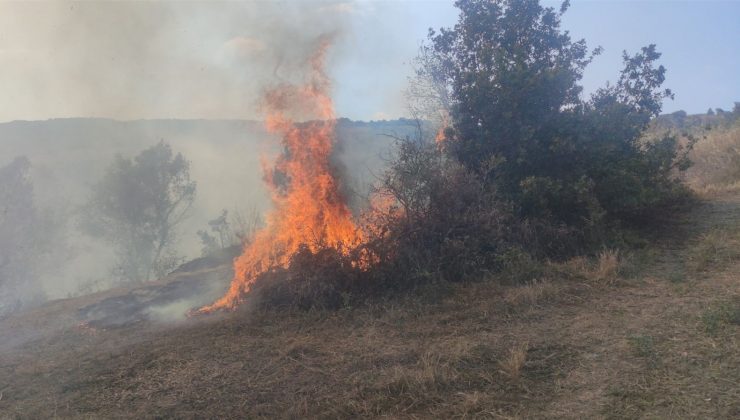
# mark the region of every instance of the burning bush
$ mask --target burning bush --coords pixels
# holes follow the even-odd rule
[[[522,255],[518,242],[522,235],[513,218],[510,204],[500,200],[491,184],[448,157],[431,141],[406,138],[398,141],[398,154],[391,163],[375,193],[375,205],[366,212],[355,236],[365,238],[360,242],[328,241],[321,236],[298,238],[295,252],[275,254],[287,259],[284,264],[275,259],[260,272],[250,271],[249,289],[235,294],[238,303],[247,292],[257,296],[261,306],[271,308],[290,307],[304,309],[314,308],[335,309],[372,296],[381,296],[393,291],[408,290],[432,281],[441,280],[453,282],[477,278],[483,274],[511,266],[511,255]],[[248,244],[243,258],[254,251],[253,244]],[[237,274],[236,286],[244,284]],[[491,162],[491,170],[495,168],[496,162]],[[267,248],[275,253],[281,249]]]
[[[337,309],[348,304],[351,295],[360,292],[368,292],[361,288],[362,282],[358,282],[363,274],[357,267],[355,259],[350,255],[335,248],[325,247],[314,251],[309,246],[301,246],[297,252],[293,254],[287,268],[276,268],[261,275],[255,280],[253,291],[258,297],[262,306],[273,308],[285,307],[289,308],[308,309],[314,308],[325,309]]]
[[[377,193],[394,203],[384,210],[371,213],[370,231],[377,234],[368,241],[367,248],[379,263],[372,268],[380,272],[375,275],[390,280],[393,284],[406,283],[414,284],[436,278],[453,281],[474,277],[500,266],[500,255],[515,245],[516,226],[513,222],[510,204],[500,199],[492,185],[486,183],[484,178],[468,170],[454,160],[447,158],[434,143],[419,140],[406,139],[399,142],[398,156],[391,164]],[[491,162],[491,170],[495,169],[496,162]]]
[[[258,276],[251,290],[258,298],[262,307],[282,307],[335,309],[365,299],[416,288],[435,281],[457,282],[475,279],[496,271],[530,271],[538,266],[520,244],[525,236],[521,224],[514,219],[511,205],[498,197],[493,185],[448,157],[431,141],[407,138],[399,139],[396,158],[391,162],[375,194],[375,205],[366,212],[362,225],[365,241],[353,247],[329,246],[325,244],[301,245],[286,267],[275,268]],[[491,162],[492,171],[497,162]]]
[[[567,8],[567,2],[558,11],[540,6],[538,1],[497,1],[459,0],[460,22],[453,28],[430,33],[430,45],[423,49],[425,68],[418,74],[434,84],[432,93],[450,108],[435,139],[400,139],[394,160],[378,188],[375,207],[366,216],[362,227],[355,223],[329,158],[333,147],[335,117],[323,64],[326,42],[309,61],[310,73],[304,85],[281,85],[266,94],[267,128],[282,135],[284,151],[266,175],[276,209],[235,263],[235,277],[228,295],[202,311],[233,307],[257,286],[265,301],[278,306],[337,307],[353,293],[365,294],[408,288],[433,280],[459,281],[497,270],[537,266],[535,258],[566,257],[608,241],[611,231],[649,221],[686,193],[673,175],[686,167],[685,153],[671,135],[649,144],[640,141],[649,123],[660,112],[663,98],[673,96],[669,90],[661,90],[666,68],[656,65],[660,55],[652,44],[633,56],[624,54],[625,67],[616,84],[599,90],[588,100],[582,99],[580,81],[585,68],[599,49],[589,54],[584,40],[574,42],[560,27],[560,18]],[[295,124],[295,115],[319,120]]]
[[[281,84],[268,91],[264,99],[264,107],[268,113],[266,123],[268,130],[281,135],[284,152],[276,160],[273,168],[265,168],[265,180],[272,193],[274,209],[266,218],[266,225],[256,233],[252,241],[244,244],[243,253],[234,262],[235,276],[227,295],[200,311],[205,312],[226,308],[234,308],[252,288],[256,281],[273,272],[289,269],[295,257],[306,252],[323,256],[326,249],[342,250],[351,249],[362,242],[362,233],[354,223],[350,209],[343,195],[330,158],[334,143],[336,118],[329,90],[330,84],[323,67],[330,38],[321,38],[313,55],[308,58],[308,74],[303,84]],[[310,119],[301,124],[297,119]]]

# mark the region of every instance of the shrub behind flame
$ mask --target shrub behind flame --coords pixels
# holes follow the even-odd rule
[[[323,247],[331,247],[341,250],[353,247],[362,242],[362,234],[353,221],[351,212],[340,192],[338,181],[331,170],[330,158],[335,136],[335,113],[329,93],[330,83],[323,69],[329,39],[324,38],[310,61],[310,75],[307,83],[300,85],[282,85],[268,92],[265,97],[266,125],[268,130],[281,135],[284,152],[276,161],[273,170],[265,169],[265,180],[271,192],[274,209],[266,218],[266,226],[256,234],[254,240],[245,246],[242,254],[234,262],[235,276],[226,295],[211,305],[200,309],[201,313],[221,309],[232,309],[242,301],[258,277],[273,268],[287,267],[292,256],[304,245],[314,252]],[[295,123],[294,116],[309,120],[303,123]]]

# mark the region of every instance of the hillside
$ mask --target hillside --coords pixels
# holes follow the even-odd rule
[[[193,177],[202,185],[200,205],[211,216],[221,208],[266,199],[261,182],[260,159],[263,154],[273,154],[279,150],[279,139],[266,132],[262,122],[243,120],[146,120],[123,121],[91,118],[72,118],[41,121],[17,121],[0,123],[0,164],[4,164],[22,154],[31,160],[37,194],[43,199],[63,194],[73,199],[83,197],[88,193],[87,188],[99,178],[115,155],[132,156],[161,140],[170,143],[176,152],[182,152],[192,163]],[[387,152],[390,141],[387,134],[403,136],[411,133],[416,127],[412,121],[402,120],[367,122],[340,119],[337,127],[338,161],[361,172],[378,167],[380,155]]]
[[[460,0],[439,2],[295,1],[281,2],[146,2],[0,3],[0,77],[3,81],[0,133],[0,419],[353,419],[357,418],[426,419],[740,419],[740,101],[725,110],[740,92],[735,48],[740,7],[576,4],[526,0]]]
[[[190,161],[190,175],[197,185],[196,197],[187,219],[178,233],[177,253],[188,259],[200,256],[202,246],[195,232],[208,227],[207,223],[227,208],[232,216],[238,211],[256,210],[261,213],[270,208],[269,195],[263,183],[262,158],[276,155],[280,149],[279,138],[267,133],[261,122],[241,120],[147,120],[125,121],[89,118],[75,118],[40,121],[17,121],[0,124],[0,167],[7,165],[17,156],[27,156],[31,165],[30,177],[37,207],[51,211],[64,220],[70,251],[65,263],[43,273],[39,290],[49,298],[58,298],[81,293],[85,289],[100,290],[111,286],[110,270],[114,263],[109,244],[97,242],[78,233],[78,212],[89,199],[92,186],[101,179],[117,154],[130,158],[163,139]],[[417,126],[408,120],[365,122],[340,119],[337,125],[337,145],[333,159],[336,169],[353,200],[360,200],[367,187],[381,171],[394,140],[388,135],[405,136],[414,132]]]
[[[334,312],[260,311],[244,306],[240,311],[166,322],[152,317],[134,317],[128,322],[106,324],[88,308],[104,301],[122,303],[126,296],[160,296],[159,305],[181,301],[182,296],[168,292],[181,281],[198,282],[229,277],[229,264],[216,261],[197,262],[145,289],[121,290],[57,302],[0,322],[0,335],[15,337],[0,347],[0,418],[231,417],[265,418],[350,417],[443,418],[481,417],[486,418],[733,418],[740,415],[739,365],[740,361],[740,194],[729,193],[697,205],[685,216],[654,236],[651,246],[621,257],[618,267],[608,255],[600,261],[573,260],[562,264],[551,264],[544,275],[523,286],[502,286],[499,279],[469,284],[436,284],[412,294]],[[107,306],[113,311],[131,306]]]

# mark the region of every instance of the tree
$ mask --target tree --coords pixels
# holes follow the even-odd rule
[[[558,9],[541,6],[537,0],[457,0],[456,5],[461,11],[459,21],[453,28],[430,32],[426,61],[433,64],[428,72],[440,75],[449,92],[452,129],[447,130],[446,146],[449,156],[484,178],[503,198],[512,202],[519,218],[533,226],[550,226],[570,237],[581,235],[585,244],[587,238],[603,238],[604,226],[642,220],[682,194],[671,173],[686,166],[685,153],[681,153],[675,138],[668,136],[647,145],[642,138],[649,122],[659,114],[663,99],[672,97],[670,90],[661,88],[667,70],[656,62],[661,55],[652,44],[633,55],[623,53],[624,67],[616,84],[605,86],[588,99],[583,98],[580,82],[584,70],[601,48],[589,52],[584,40],[573,41],[560,27],[560,19],[569,6],[567,1]]]
[[[234,243],[245,244],[251,242],[257,232],[263,225],[263,219],[261,214],[255,205],[244,208],[235,208],[235,209],[232,215],[230,224]]]
[[[35,233],[33,228],[35,224],[36,213],[33,201],[33,188],[28,176],[30,164],[27,158],[19,157],[6,166],[0,168],[0,315],[13,309],[19,304],[18,297],[19,289],[23,287],[25,282],[32,282],[36,275],[31,258],[32,250],[35,245]]]
[[[236,208],[229,218],[228,210],[223,209],[220,216],[208,221],[208,230],[203,229],[196,232],[201,242],[202,247],[201,252],[202,256],[212,256],[227,248],[240,244],[244,245],[248,243],[253,239],[254,235],[262,225],[262,218],[255,205],[245,209]]]
[[[117,156],[102,179],[93,187],[91,197],[84,213],[83,229],[90,234],[104,239],[115,247],[118,255],[117,273],[126,280],[139,282],[151,280],[152,274],[158,277],[164,275],[180,261],[174,249],[177,237],[177,228],[187,216],[195,197],[196,183],[190,180],[189,167],[190,163],[179,153],[175,155],[168,144],[160,142],[154,146],[143,151],[132,160]]]
[[[202,255],[207,256],[212,255],[234,244],[234,235],[227,217],[229,212],[224,208],[220,216],[208,222],[210,232],[206,230],[200,230],[196,232],[202,244]]]
[[[418,122],[423,121],[431,122],[433,127],[437,130],[438,141],[443,138],[444,131],[450,124],[450,94],[449,87],[445,80],[444,73],[439,60],[428,46],[422,46],[414,62],[414,77],[410,78],[408,87],[405,93],[410,113]],[[418,124],[417,129],[423,132],[423,125]]]
[[[436,63],[435,71],[443,74],[451,93],[451,110],[455,131],[455,141],[451,144],[454,153],[468,168],[479,169],[492,154],[504,158],[509,162],[503,170],[527,172],[529,166],[536,163],[525,155],[535,153],[543,146],[541,135],[563,111],[578,106],[581,88],[577,83],[590,59],[584,40],[573,42],[568,34],[559,30],[560,17],[567,7],[565,3],[559,12],[551,8],[542,8],[536,0],[458,0],[455,5],[461,9],[460,21],[453,29],[441,29],[439,33],[430,30],[430,61]]]
[[[46,240],[51,241],[52,237],[44,238],[46,224],[36,208],[33,193],[33,186],[29,176],[30,162],[26,157],[18,157],[9,164],[0,168],[0,315],[11,311],[31,300],[41,299],[43,293],[37,282],[42,254],[48,248]]]

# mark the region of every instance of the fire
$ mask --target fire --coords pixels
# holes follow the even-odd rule
[[[332,247],[342,250],[362,242],[362,234],[353,221],[351,212],[340,192],[338,181],[332,173],[330,158],[335,137],[335,112],[329,92],[330,82],[323,69],[329,42],[324,38],[310,61],[310,75],[307,83],[300,85],[283,85],[268,92],[265,97],[266,126],[269,131],[281,135],[284,152],[276,161],[273,170],[265,169],[265,180],[271,192],[274,209],[266,218],[266,226],[256,234],[252,242],[245,245],[242,254],[234,260],[234,276],[229,290],[222,298],[198,311],[204,313],[220,309],[233,309],[242,301],[260,275],[273,268],[287,266],[291,258],[303,245],[314,251],[321,247]],[[293,114],[311,121],[300,123],[294,122]]]
[[[449,118],[449,113],[445,110],[440,110],[440,125],[437,132],[435,136],[435,143],[440,147],[446,138],[445,131],[449,127],[450,123]]]

